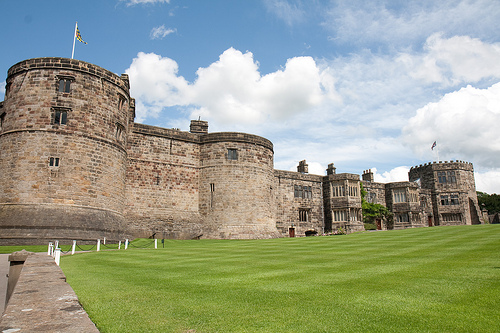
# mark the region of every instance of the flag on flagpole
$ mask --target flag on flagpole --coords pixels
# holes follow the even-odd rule
[[[74,58],[75,42],[78,38],[78,41],[83,42],[81,43],[87,44],[87,42],[83,41],[83,40],[80,33],[76,21],[75,28],[73,42],[73,46],[71,59],[73,59]]]
[[[79,31],[78,27],[76,27],[76,39],[81,42],[85,44],[87,44],[87,42],[83,41],[83,40]]]
[[[431,147],[431,150],[433,150],[437,145],[436,141],[435,140]]]

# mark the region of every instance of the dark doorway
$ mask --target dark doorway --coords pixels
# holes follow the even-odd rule
[[[294,227],[290,227],[289,230],[289,237],[293,238],[294,236],[295,238],[295,229]]]
[[[381,219],[376,219],[376,224],[377,230],[382,230],[382,224]]]
[[[428,216],[428,226],[431,227],[433,226],[432,217],[430,216]]]

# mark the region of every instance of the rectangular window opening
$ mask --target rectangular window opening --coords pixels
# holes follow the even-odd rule
[[[227,152],[227,159],[230,160],[238,160],[238,154],[237,149],[228,149]]]
[[[49,166],[52,167],[58,167],[59,165],[59,160],[61,160],[57,157],[50,157],[49,160]]]
[[[58,90],[59,92],[68,93],[70,92],[71,79],[60,79],[59,81],[59,85]]]

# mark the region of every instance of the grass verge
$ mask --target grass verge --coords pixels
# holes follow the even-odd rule
[[[186,241],[166,240],[164,249],[160,241],[158,249],[137,249],[130,246],[128,250],[85,253],[62,257],[61,266],[84,307],[101,332],[379,332],[497,332],[500,326],[498,311],[500,304],[500,225],[479,225],[414,229],[354,234],[346,236],[291,238],[264,240],[210,240]]]

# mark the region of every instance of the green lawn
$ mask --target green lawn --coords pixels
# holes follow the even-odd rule
[[[500,224],[474,226],[442,227],[363,233],[340,236],[274,239],[270,240],[210,240],[186,241],[166,240],[164,249],[160,241],[158,249],[138,249],[130,246],[128,250],[92,252],[62,257],[61,267],[91,318],[102,332],[391,332],[498,332],[500,328]]]

